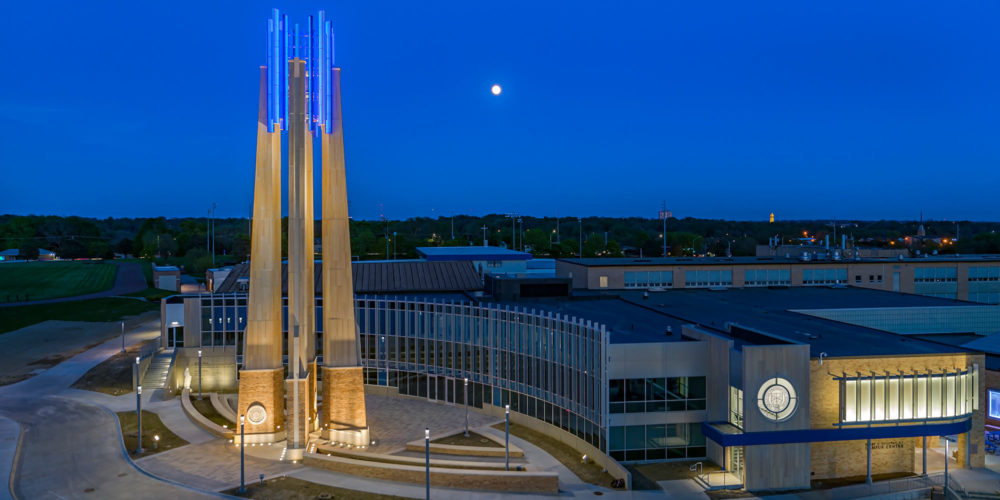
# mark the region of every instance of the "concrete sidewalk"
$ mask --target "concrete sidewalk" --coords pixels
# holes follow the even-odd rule
[[[17,453],[21,435],[21,428],[18,423],[10,419],[4,417],[0,417],[0,482],[0,500],[12,500],[13,498],[10,486],[11,485],[10,476],[13,470],[14,463]]]

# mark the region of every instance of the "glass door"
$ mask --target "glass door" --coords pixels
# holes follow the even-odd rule
[[[744,447],[740,446],[734,446],[729,448],[730,452],[730,472],[738,477],[741,482],[744,480]]]

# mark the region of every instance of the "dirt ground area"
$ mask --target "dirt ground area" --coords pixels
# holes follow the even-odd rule
[[[100,323],[88,322],[72,322],[51,320],[0,335],[0,352],[4,352],[4,363],[0,363],[0,385],[6,385],[26,379],[69,358],[120,334],[121,330],[119,322]],[[151,312],[126,319],[126,328],[129,332],[138,325],[152,321],[153,323],[142,325],[143,329],[158,329],[158,312]]]

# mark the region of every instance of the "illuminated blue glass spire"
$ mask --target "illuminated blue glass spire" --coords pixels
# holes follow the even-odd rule
[[[332,75],[334,64],[333,51],[334,37],[331,21],[325,19],[325,13],[321,10],[316,17],[309,16],[305,33],[301,33],[298,24],[289,25],[288,16],[280,13],[279,9],[273,9],[273,17],[268,22],[267,55],[267,113],[268,131],[287,130],[288,112],[288,62],[293,59],[305,60],[307,71],[307,91],[309,102],[308,109],[310,129],[316,135],[321,129],[328,133],[332,132],[333,112],[333,101]]]

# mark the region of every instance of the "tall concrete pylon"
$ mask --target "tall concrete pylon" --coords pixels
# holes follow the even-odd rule
[[[324,436],[331,441],[351,444],[357,446],[368,446],[369,439],[364,392],[363,370],[360,364],[358,339],[355,318],[347,196],[341,101],[340,68],[333,67],[331,73],[332,119],[329,129],[321,133],[322,155],[322,187],[323,329],[323,412]]]
[[[244,363],[239,373],[238,414],[246,417],[245,425],[246,441],[251,443],[279,441],[284,438],[283,424],[285,419],[282,351],[281,258],[281,146],[280,127],[269,131],[267,103],[268,74],[267,67],[261,67],[260,76],[259,115],[257,133],[249,292],[247,312],[247,326],[244,336]]]

